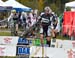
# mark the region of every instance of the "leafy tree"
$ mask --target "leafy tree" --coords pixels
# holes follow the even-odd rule
[[[58,12],[59,8],[57,7],[55,3],[51,4],[50,5],[50,6],[53,12],[60,14]]]
[[[38,7],[37,3],[38,4],[37,0],[16,0],[26,6],[31,7],[33,9],[38,8]]]
[[[38,10],[42,11],[44,7],[44,1],[43,0],[39,0],[38,3]]]
[[[45,6],[50,6],[54,12],[58,13],[59,14],[64,12],[65,3],[72,1],[75,1],[73,0],[16,0],[26,6],[31,7],[33,9],[39,9],[39,11],[42,11]]]

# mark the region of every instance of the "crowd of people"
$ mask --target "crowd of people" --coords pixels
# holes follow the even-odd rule
[[[41,43],[42,47],[44,42],[43,41],[43,40],[45,36],[47,40],[47,44],[50,48],[51,42],[51,36],[52,36],[54,40],[53,40],[55,43],[56,39],[55,39],[58,32],[60,32],[60,24],[58,16],[52,11],[50,7],[46,6],[44,9],[44,12],[41,12],[39,16],[37,12],[39,11],[35,10],[32,10],[32,11],[28,13],[24,12],[17,13],[16,10],[12,10],[11,13],[11,14],[8,19],[8,23],[9,21],[10,23],[9,22],[10,26],[14,24],[12,23],[15,22],[15,24],[16,28],[15,26],[16,32],[16,36],[18,33],[18,28],[19,24],[23,27],[24,31],[27,29],[32,28],[32,26],[38,23],[41,23],[37,26],[39,26],[39,30]],[[35,30],[37,27],[36,25],[36,27],[32,32],[33,36],[35,34]]]

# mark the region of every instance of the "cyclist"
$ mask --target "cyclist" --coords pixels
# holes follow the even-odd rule
[[[51,24],[55,19],[54,15],[52,13],[52,9],[51,11],[50,7],[46,6],[48,7],[45,7],[44,11],[46,12],[42,12],[44,13],[40,15],[39,18],[38,18],[41,23],[40,33],[40,37],[42,46],[43,46],[43,41],[44,35],[46,35],[47,43],[46,43],[50,48],[51,43],[51,39],[50,39],[52,27],[51,28]]]
[[[59,18],[55,15],[56,20],[54,21],[52,25],[53,25],[52,33],[53,37],[53,40],[51,41],[56,42],[56,37],[57,35],[60,31],[60,25]]]
[[[25,32],[26,28],[26,25],[27,13],[23,12],[21,14],[20,20],[21,18],[21,23],[24,30]]]
[[[14,34],[15,36],[18,35],[18,13],[16,12],[16,10],[13,10],[11,11],[11,15],[9,16],[8,21],[10,22],[10,24],[14,25],[14,29],[13,30],[15,34]],[[16,29],[14,30],[14,29]]]

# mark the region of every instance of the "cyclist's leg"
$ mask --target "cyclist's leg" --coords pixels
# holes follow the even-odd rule
[[[52,33],[53,37],[53,42],[56,42],[56,38],[58,31],[58,29],[55,29],[52,31],[53,35]]]
[[[18,35],[18,23],[16,23],[16,24],[15,28],[16,26],[15,35]]]
[[[53,39],[52,42],[56,42],[56,33],[54,28],[52,31],[52,35]]]
[[[11,36],[14,36],[14,26],[12,24],[10,27],[11,32]]]
[[[11,20],[10,21],[10,25],[11,35],[14,36],[14,23],[13,19]]]
[[[44,37],[43,31],[43,28],[41,26],[40,31],[40,39],[42,47],[44,43],[43,39]]]
[[[16,31],[18,31],[18,24],[16,24]]]
[[[48,46],[50,47],[51,43],[51,29],[47,27],[46,36]]]

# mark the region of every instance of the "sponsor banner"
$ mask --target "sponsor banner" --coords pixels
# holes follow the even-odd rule
[[[0,45],[0,56],[16,56],[16,46],[13,46],[9,45],[11,46],[5,45]]]
[[[64,40],[64,42],[63,40],[61,44],[62,48],[66,49],[70,49],[75,48],[75,41],[68,40]],[[58,47],[60,45],[59,41],[58,43]]]
[[[72,42],[73,41],[68,40],[64,40],[62,43],[62,48],[66,49],[70,49],[74,48]]]
[[[59,39],[56,39],[56,42],[53,42],[53,39],[51,39],[51,47],[62,48],[62,43],[63,41]]]
[[[35,57],[43,57],[41,56],[52,58],[67,58],[67,55],[64,49],[62,48],[56,48],[44,47],[44,49],[42,50],[42,48],[43,47],[36,47],[34,46],[29,49],[31,49],[30,54],[30,58]],[[43,55],[42,52],[43,51]]]
[[[58,48],[53,48],[45,47],[43,53],[44,51],[43,55],[44,53],[44,57],[53,58],[75,58],[75,49],[70,49]],[[41,57],[42,58],[42,47],[40,47],[32,46],[30,49],[30,58],[34,58]]]
[[[21,38],[21,36],[18,40],[18,45],[27,45],[25,44],[29,45],[29,40],[25,39],[27,38]]]
[[[24,46],[17,46],[17,51],[16,55],[24,55],[22,56],[26,55],[29,55],[30,53],[30,47]]]
[[[4,44],[8,45],[6,44],[13,45],[11,44],[16,45],[17,45],[18,41],[18,38],[20,37],[8,36],[0,36],[0,44]]]
[[[51,39],[51,45],[55,45],[55,48],[59,48],[70,49],[75,48],[75,41],[67,40],[61,40],[57,39],[56,42],[53,42]]]

